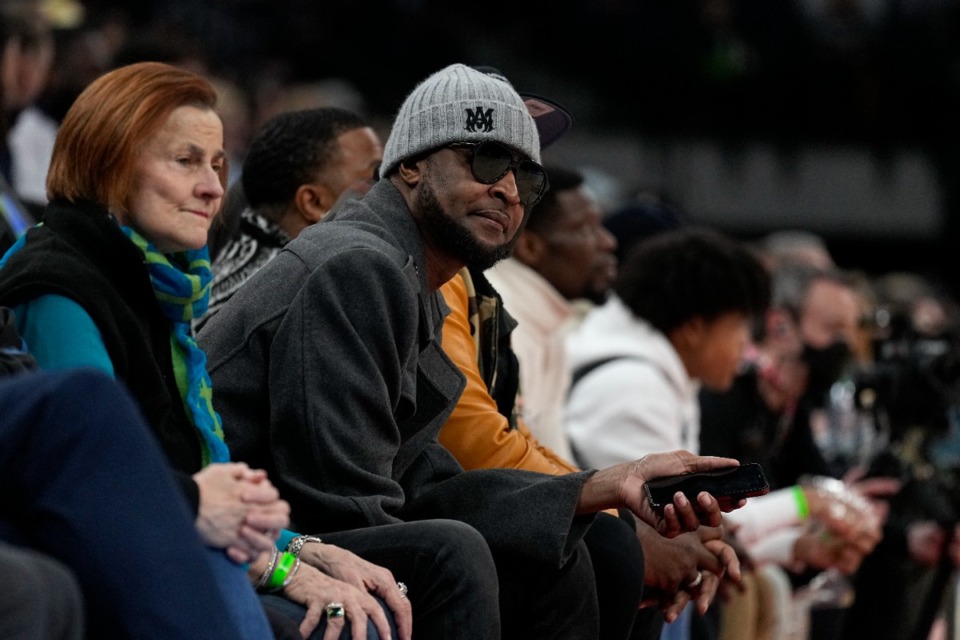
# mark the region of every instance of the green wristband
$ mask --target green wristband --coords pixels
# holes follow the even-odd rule
[[[796,503],[799,520],[804,520],[808,518],[810,514],[809,505],[805,495],[804,489],[798,485],[792,486],[792,492]]]
[[[283,552],[277,562],[276,567],[271,575],[266,587],[271,590],[275,590],[282,587],[292,568],[296,562],[297,558],[294,554],[287,552]]]

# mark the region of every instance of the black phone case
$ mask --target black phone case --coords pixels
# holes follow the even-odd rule
[[[652,506],[658,509],[673,502],[673,496],[681,490],[690,502],[696,505],[696,495],[705,490],[716,498],[732,498],[737,499],[766,494],[771,489],[761,466],[755,462],[711,471],[656,478],[644,483],[644,489]]]

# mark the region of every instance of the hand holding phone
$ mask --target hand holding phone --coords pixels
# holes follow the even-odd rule
[[[644,488],[649,479],[671,475],[730,468],[739,464],[736,459],[712,456],[700,456],[684,450],[648,454],[639,459],[596,470],[588,476],[582,487],[577,506],[577,514],[587,514],[610,508],[625,508],[666,537],[675,537],[683,532],[697,530],[701,525],[718,526],[723,523],[723,512],[716,500],[711,498],[704,504],[689,502],[658,510],[651,505]]]
[[[736,466],[708,471],[655,478],[644,483],[644,490],[651,505],[655,510],[662,510],[665,505],[673,503],[673,497],[678,491],[682,492],[693,505],[697,505],[697,495],[704,491],[710,493],[720,504],[722,509],[728,506],[732,509],[742,499],[769,493],[770,486],[761,466],[755,462]]]

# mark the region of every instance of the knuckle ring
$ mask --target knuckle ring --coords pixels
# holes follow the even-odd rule
[[[688,582],[687,588],[695,588],[699,586],[702,582],[703,576],[701,571],[698,571],[695,578],[689,584]]]
[[[407,597],[408,589],[407,585],[403,582],[397,582],[397,586],[401,594],[401,598],[405,598]]]
[[[331,602],[326,605],[325,610],[327,617],[331,619],[336,618],[342,618],[345,616],[345,612],[343,604],[339,602]]]

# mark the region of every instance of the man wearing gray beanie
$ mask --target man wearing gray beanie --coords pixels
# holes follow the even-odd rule
[[[244,285],[208,324],[200,338],[217,393],[213,403],[222,416],[228,443],[237,458],[268,469],[292,509],[291,519],[301,531],[327,532],[424,519],[452,519],[468,524],[482,534],[496,563],[500,610],[494,615],[465,611],[460,625],[434,637],[597,639],[599,624],[593,569],[582,539],[600,510],[626,508],[670,538],[704,524],[719,526],[722,511],[738,507],[701,492],[694,504],[680,494],[662,510],[654,510],[642,489],[648,478],[738,465],[734,459],[697,457],[687,452],[662,453],[612,468],[552,476],[512,469],[463,470],[436,437],[464,387],[464,377],[441,349],[441,329],[447,308],[437,289],[465,266],[485,268],[508,255],[526,214],[548,188],[536,125],[520,96],[504,78],[455,63],[429,76],[412,91],[400,108],[384,150],[380,181],[361,199],[347,203],[331,218],[308,228]]]

